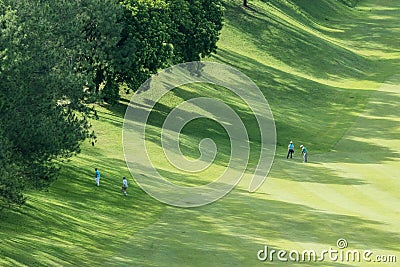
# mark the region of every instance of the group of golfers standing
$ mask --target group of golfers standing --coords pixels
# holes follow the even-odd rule
[[[293,140],[292,142],[291,140],[288,146],[288,150],[287,159],[290,157],[291,158],[293,158],[294,148]],[[302,145],[300,145],[301,152],[303,157],[303,162],[307,162],[307,155],[308,153],[306,147]]]

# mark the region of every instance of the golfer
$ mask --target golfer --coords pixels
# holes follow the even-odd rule
[[[98,169],[96,167],[95,169],[95,181],[97,186],[99,186],[100,180],[100,173]]]
[[[289,158],[289,154],[291,159],[292,159],[292,156],[294,152],[294,145],[292,141],[291,140],[288,146],[288,150],[287,159]]]
[[[126,195],[127,197],[127,191],[126,191],[128,187],[128,182],[126,178],[127,177],[123,177],[122,183],[123,183],[122,187],[122,191],[125,197]]]
[[[303,162],[305,162],[306,164],[307,160],[308,152],[305,146],[301,145],[300,146],[302,152],[303,158]]]

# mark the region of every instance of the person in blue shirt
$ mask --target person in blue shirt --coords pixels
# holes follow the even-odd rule
[[[291,140],[288,146],[288,150],[287,159],[289,158],[289,155],[291,159],[294,152],[294,145],[292,141]]]
[[[308,152],[305,146],[301,145],[300,146],[302,152],[303,158],[303,162],[304,162],[306,163],[308,159],[307,160],[308,156]]]
[[[95,169],[95,181],[97,186],[99,186],[100,180],[100,173],[98,169],[96,167]]]

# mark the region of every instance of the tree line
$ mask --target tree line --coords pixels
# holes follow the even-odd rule
[[[198,60],[216,51],[219,34],[222,27],[223,15],[221,2],[216,0],[35,0],[0,0],[0,207],[24,203],[26,198],[23,194],[26,190],[47,188],[56,177],[58,170],[55,160],[70,157],[80,151],[80,142],[95,135],[90,128],[90,120],[96,117],[96,112],[90,104],[103,100],[112,103],[119,100],[119,89],[122,84],[134,90],[148,78],[162,68],[178,63]]]

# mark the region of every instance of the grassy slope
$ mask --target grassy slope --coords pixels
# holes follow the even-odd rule
[[[226,197],[211,205],[194,209],[178,209],[162,205],[145,194],[135,186],[129,187],[129,196],[124,199],[119,193],[120,178],[128,173],[123,158],[121,142],[121,129],[125,103],[111,109],[99,108],[101,118],[93,124],[99,136],[99,142],[94,148],[84,143],[83,153],[66,164],[61,176],[48,192],[32,193],[27,207],[1,214],[0,233],[0,265],[130,265],[193,265],[204,266],[206,261],[215,265],[257,265],[256,253],[265,243],[274,248],[291,249],[328,249],[341,237],[348,239],[351,248],[372,249],[378,253],[399,254],[400,233],[395,231],[399,228],[399,183],[394,178],[399,169],[398,113],[395,109],[399,98],[398,90],[399,78],[394,76],[385,87],[380,85],[399,68],[399,29],[396,21],[400,6],[395,0],[379,1],[379,6],[370,0],[362,1],[356,10],[349,9],[332,0],[322,1],[250,1],[251,9],[243,10],[239,1],[226,1],[226,22],[219,45],[220,51],[212,60],[232,64],[254,80],[267,97],[275,116],[278,134],[278,153],[269,178],[256,194],[248,194],[246,190],[248,181],[244,181]],[[288,164],[283,155],[289,138],[306,144],[311,152],[311,163],[304,166],[298,159]],[[204,130],[197,133],[185,132],[184,149],[189,156],[196,156],[197,140],[211,133],[209,121],[199,121],[192,125]],[[159,113],[192,96],[194,89],[183,88],[165,99]],[[161,159],[158,167],[189,184],[203,183],[199,176],[188,177],[172,171]],[[93,169],[97,165],[102,172],[102,187],[94,188]],[[160,123],[156,118],[150,129],[154,139],[150,147],[157,151],[156,133]],[[218,134],[215,141],[226,151],[228,145]],[[222,155],[213,171],[221,170],[226,160]],[[258,131],[251,126],[251,118],[247,118],[250,135],[256,136]],[[241,108],[240,103],[231,100],[231,105]],[[206,91],[216,97],[222,93]],[[331,266],[342,266],[337,262]]]

